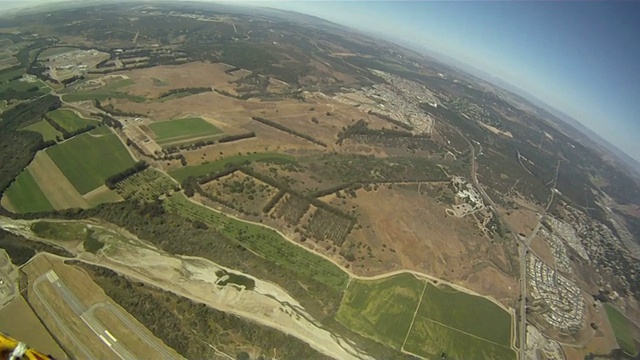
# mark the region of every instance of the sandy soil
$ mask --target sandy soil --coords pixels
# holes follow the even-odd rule
[[[218,309],[242,316],[298,337],[323,353],[338,358],[368,358],[337,337],[332,335],[308,315],[297,301],[276,285],[242,274],[255,280],[256,286],[254,290],[241,289],[233,286],[222,287],[215,285],[217,280],[216,271],[224,268],[217,264],[201,258],[173,256],[162,252],[150,245],[139,240],[129,233],[114,226],[105,224],[111,231],[118,231],[129,240],[125,242],[114,238],[106,239],[107,244],[98,256],[84,252],[80,256],[81,261],[107,267],[139,281],[145,282]],[[417,276],[442,283],[447,283],[459,290],[478,295],[478,293],[461,286],[460,281],[449,282],[421,272],[406,270],[399,270],[371,276],[362,276],[353,274],[339,264],[343,269],[353,277],[366,280],[378,279],[394,275],[401,272],[412,272]],[[3,227],[31,238],[28,221],[2,218]],[[481,280],[490,283],[489,278],[495,279],[489,286],[495,286],[500,283],[500,274],[487,266],[487,271],[479,271]],[[493,296],[487,297],[511,313],[511,309]],[[317,254],[331,260],[327,255]],[[229,269],[224,269],[231,272],[242,273]],[[294,242],[298,247],[303,245]]]
[[[319,351],[339,359],[357,359],[366,357],[339,338],[334,336],[308,315],[297,301],[276,285],[242,274],[255,279],[256,285],[254,290],[246,290],[231,286],[216,286],[216,271],[224,268],[212,262],[199,258],[171,256],[147,246],[142,248],[137,244],[111,242],[102,255],[96,257],[88,253],[82,254],[81,259],[107,267],[131,277],[208,305],[214,308],[248,318],[301,339]],[[229,269],[224,269],[234,272],[239,272]]]

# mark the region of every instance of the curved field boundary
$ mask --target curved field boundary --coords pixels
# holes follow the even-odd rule
[[[331,262],[338,267],[351,278],[362,280],[375,280],[387,278],[396,275],[404,273],[408,273],[427,280],[436,285],[444,284],[459,291],[472,295],[485,298],[494,303],[513,316],[512,309],[505,306],[492,296],[479,294],[460,285],[443,280],[419,271],[404,269],[396,270],[389,272],[371,276],[358,275],[352,272],[341,264],[329,257],[312,249],[308,248],[292,239],[281,231],[273,227],[257,222],[242,219],[234,215],[223,212],[205,205],[191,198],[185,197],[195,204],[205,207],[211,211],[217,212],[235,220],[246,223],[255,225],[272,230],[289,242]]]

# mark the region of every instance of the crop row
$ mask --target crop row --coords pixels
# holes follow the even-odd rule
[[[337,246],[341,246],[355,225],[355,220],[342,217],[323,209],[317,209],[311,216],[308,226],[308,229],[313,237],[317,239],[327,239],[331,241]]]
[[[147,202],[153,201],[162,195],[171,193],[172,191],[176,190],[177,186],[172,180],[155,170],[148,168],[131,176],[116,184],[116,190],[123,198],[127,199],[132,198]]]

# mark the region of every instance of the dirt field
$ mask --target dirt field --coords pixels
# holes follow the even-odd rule
[[[43,150],[36,154],[34,159],[28,168],[35,180],[38,184],[51,204],[56,209],[61,209],[77,207],[84,208],[90,208],[89,204],[78,192],[50,158]]]
[[[351,266],[357,274],[370,275],[402,268],[419,271],[465,286],[481,294],[490,294],[506,303],[517,294],[517,283],[515,277],[505,274],[495,266],[509,268],[500,244],[492,244],[488,238],[479,236],[479,232],[470,221],[445,215],[444,208],[426,195],[419,196],[416,192],[396,188],[391,190],[382,185],[377,191],[358,190],[356,198],[347,203],[357,205],[359,223],[363,229],[354,230],[348,240],[354,244],[364,243],[355,254],[358,259]],[[365,248],[370,246],[373,257],[367,254]]]
[[[224,73],[227,68],[224,64],[220,64],[200,62],[194,62],[182,65],[171,65],[127,71],[126,75],[136,83],[126,90],[132,94],[152,98],[156,98],[160,95],[174,89],[202,87],[213,87],[223,90],[231,91],[235,85],[227,82],[237,80],[235,76]]]
[[[0,331],[9,335],[16,340],[24,342],[31,348],[35,349],[44,354],[51,355],[57,359],[69,359],[66,354],[43,325],[22,296],[16,298],[5,307],[0,310]]]
[[[598,304],[594,309],[593,302],[587,304],[587,318],[585,326],[580,333],[577,342],[578,346],[572,346],[564,345],[563,347],[567,360],[582,360],[591,353],[598,354],[607,354],[613,349],[617,347],[616,339],[610,324],[606,316],[605,310],[602,304]],[[593,330],[589,325],[592,321],[599,329]]]
[[[516,232],[521,233],[528,235],[533,231],[538,222],[537,213],[528,209],[522,207],[517,210],[510,210],[508,211],[502,208],[499,209],[500,212],[512,226]]]
[[[152,336],[143,326],[116,304],[112,302],[84,271],[65,264],[57,258],[44,255],[39,255],[23,268],[29,280],[29,300],[45,323],[71,352],[79,358],[93,357],[98,358],[117,358],[116,353],[95,333],[95,329],[88,325],[91,320],[91,306],[98,304],[106,304],[119,310],[135,328],[145,333],[147,337]],[[58,277],[79,300],[86,310],[82,314],[82,319],[63,297],[59,294],[49,276],[41,278],[42,274],[47,274],[52,269]],[[128,325],[114,318],[110,320],[108,329],[111,334],[123,334],[133,330]],[[128,347],[125,349],[141,358],[146,358],[148,354],[146,346]],[[46,302],[40,301],[39,293]],[[158,339],[154,339],[155,343],[161,343]],[[180,358],[171,350],[175,358]],[[61,323],[65,326],[66,330],[62,327]],[[43,279],[37,283],[37,279]]]
[[[555,264],[556,261],[550,248],[543,238],[538,235],[532,241],[530,245],[531,250],[545,262],[545,263],[550,265]]]

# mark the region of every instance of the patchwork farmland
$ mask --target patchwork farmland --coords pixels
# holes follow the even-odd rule
[[[117,136],[113,134],[95,137],[87,132],[46,150],[47,153],[80,194],[85,194],[103,185],[108,177],[124,170],[134,165],[134,161]]]
[[[198,141],[205,141],[214,139],[216,135],[222,134],[221,130],[201,118],[185,118],[151,123],[149,127],[155,136],[154,141],[162,147],[176,146],[191,143]]]
[[[423,281],[410,274],[407,273],[379,280],[367,281],[352,280],[347,289],[337,315],[337,319],[346,326],[368,337],[397,349],[401,348],[405,338],[410,329],[411,323],[415,310],[418,306],[425,285]]]
[[[339,322],[359,333],[394,348],[426,358],[435,358],[445,353],[447,358],[466,359],[515,359],[516,355],[511,346],[512,319],[510,314],[490,300],[454,289],[446,285],[437,285],[409,274],[400,274],[388,278],[377,280],[352,280],[347,289],[336,317]]]
[[[116,191],[108,189],[104,184],[107,178],[130,167],[135,163],[118,137],[107,129],[99,128],[91,132],[80,135],[37,153],[33,160],[10,186],[5,193],[1,203],[14,212],[22,213],[64,209],[69,208],[87,208],[107,202],[121,201],[122,197]]]

